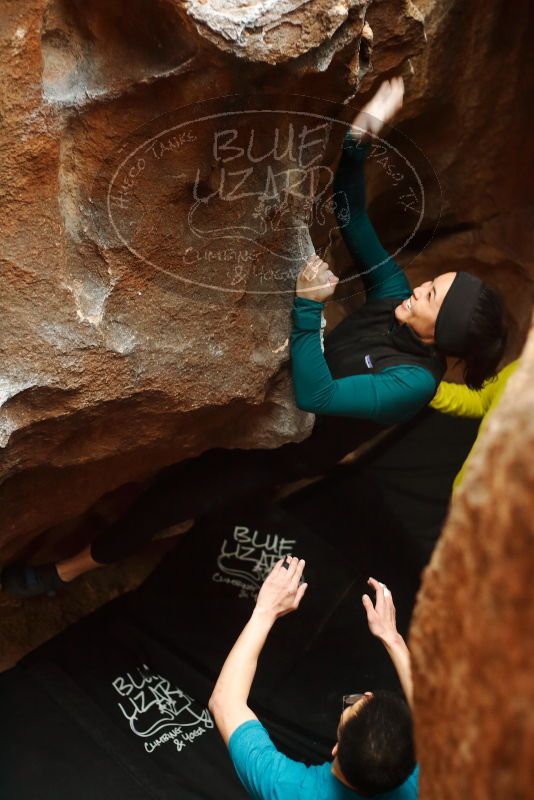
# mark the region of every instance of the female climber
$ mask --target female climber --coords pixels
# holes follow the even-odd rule
[[[384,82],[371,100],[356,117],[344,140],[342,157],[336,174],[335,191],[345,193],[349,205],[350,219],[344,228],[339,218],[345,240],[362,276],[366,293],[366,302],[337,326],[325,339],[323,353],[321,331],[323,305],[334,293],[338,279],[318,256],[313,256],[298,276],[294,303],[291,348],[294,387],[297,404],[300,408],[317,414],[353,417],[388,425],[408,420],[430,402],[445,371],[447,356],[463,360],[465,383],[472,388],[479,388],[486,379],[494,374],[503,355],[506,341],[503,303],[499,294],[477,277],[465,272],[446,272],[412,290],[403,272],[382,246],[366,213],[363,165],[369,147],[367,143],[402,106],[404,89],[401,77]]]

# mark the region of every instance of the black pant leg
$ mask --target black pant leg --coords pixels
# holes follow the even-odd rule
[[[245,451],[216,449],[164,469],[156,478],[153,484],[137,498],[125,514],[99,535],[91,545],[91,554],[94,560],[102,564],[112,563],[129,555],[154,537],[157,532],[188,519],[208,513],[214,508],[241,494],[247,494],[265,485],[270,471],[264,451],[258,450]]]
[[[125,557],[153,538],[157,532],[187,519],[197,517],[245,496],[285,483],[320,474],[331,467],[360,444],[370,438],[378,430],[375,425],[358,420],[330,417],[322,417],[317,420],[310,437],[300,443],[289,443],[279,448],[268,450],[231,450],[217,449],[164,469],[151,486],[135,501],[126,514],[96,538],[91,547],[91,556],[100,564],[112,563]]]

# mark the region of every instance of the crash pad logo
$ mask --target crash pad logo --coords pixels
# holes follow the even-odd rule
[[[158,746],[171,741],[179,752],[201,735],[213,728],[214,724],[208,709],[203,707],[178,687],[174,686],[167,678],[151,671],[146,664],[116,678],[111,684],[121,698],[118,704],[121,713],[128,721],[131,732],[145,740],[144,745],[146,752],[152,753]]]
[[[236,525],[233,530],[232,536],[223,541],[217,560],[218,571],[213,574],[212,579],[215,583],[225,583],[236,587],[239,591],[238,597],[255,599],[263,582],[274,566],[281,558],[294,552],[296,548],[296,540],[283,537],[276,534],[266,534],[246,526]]]

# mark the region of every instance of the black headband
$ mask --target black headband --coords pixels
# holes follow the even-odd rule
[[[435,343],[438,350],[447,355],[464,356],[468,332],[473,312],[479,299],[483,284],[480,279],[468,273],[458,271],[443,301],[437,316],[435,328]]]

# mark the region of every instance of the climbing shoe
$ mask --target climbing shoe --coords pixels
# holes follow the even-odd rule
[[[32,597],[44,594],[53,595],[66,585],[58,575],[55,565],[29,566],[14,564],[3,567],[0,576],[1,589],[14,596],[24,598]]]

